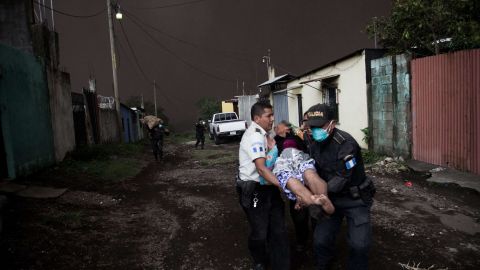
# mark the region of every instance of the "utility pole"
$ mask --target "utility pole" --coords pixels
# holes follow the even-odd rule
[[[118,96],[118,90],[117,67],[117,61],[115,53],[116,52],[115,47],[115,38],[113,35],[113,26],[112,5],[111,0],[107,0],[108,20],[108,28],[110,35],[110,53],[112,56],[112,61],[113,83],[113,92],[115,100],[115,110],[117,113],[117,120],[119,137],[121,142],[123,141],[122,134],[122,116],[120,112],[120,100]]]
[[[374,48],[377,48],[377,33],[376,29],[377,17],[374,17],[373,19],[374,35]]]
[[[262,62],[265,63],[266,63],[267,69],[267,73],[269,81],[275,77],[275,73],[274,68],[271,64],[271,60],[270,49],[268,49],[268,53],[267,56],[263,56],[262,58]]]
[[[53,8],[53,0],[50,0],[51,13],[52,25],[52,31],[55,31],[54,19]]]
[[[119,97],[118,88],[117,69],[116,56],[115,51],[116,53],[113,25],[112,7],[111,0],[107,0],[108,19],[111,54],[112,65],[113,79],[114,96],[115,102],[115,108],[117,115],[117,122],[119,130],[119,134],[120,142],[124,141],[123,140],[122,135],[122,126]]]
[[[242,95],[245,96],[245,83],[246,82],[242,81]]]
[[[153,84],[154,88],[154,102],[155,116],[157,116],[158,118],[157,111],[157,105],[156,90],[156,82],[155,79]]]

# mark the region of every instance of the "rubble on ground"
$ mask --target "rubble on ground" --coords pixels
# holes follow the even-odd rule
[[[376,173],[385,175],[386,174],[397,174],[401,172],[405,172],[410,170],[409,169],[406,164],[404,159],[401,157],[386,157],[386,158],[373,164],[368,164],[365,166],[367,172]]]

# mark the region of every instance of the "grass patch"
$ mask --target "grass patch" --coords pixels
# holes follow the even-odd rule
[[[176,133],[170,134],[170,135],[165,137],[165,142],[169,143],[178,144],[183,144],[190,141],[195,141],[196,139],[195,134],[191,132],[188,132],[184,133]]]
[[[142,164],[140,157],[144,150],[144,141],[130,144],[110,144],[100,145],[84,146],[72,152],[69,157],[59,165],[59,170],[68,175],[88,175],[102,180],[111,181],[120,181],[126,178],[137,175],[141,170]]]
[[[383,159],[384,158],[383,156],[376,153],[375,152],[364,149],[362,149],[362,154],[363,160],[365,164],[372,164],[377,162]]]
[[[68,175],[72,175],[85,174],[104,180],[111,181],[120,181],[126,178],[136,176],[141,170],[141,163],[138,159],[132,158],[118,158],[116,159],[104,160],[100,160],[78,161],[74,160],[68,161],[61,165],[61,169],[65,171]]]
[[[74,160],[82,160],[86,161],[93,160],[106,160],[113,156],[126,157],[132,156],[140,154],[143,150],[144,141],[139,142],[127,144],[123,143],[115,144],[106,144],[98,145],[82,146],[75,150],[70,153],[70,157]]]
[[[201,165],[204,166],[209,166],[221,164],[236,162],[238,158],[238,153],[236,152],[227,152],[222,149],[206,149],[202,150],[199,150],[193,151],[192,156],[195,160],[199,160]]]

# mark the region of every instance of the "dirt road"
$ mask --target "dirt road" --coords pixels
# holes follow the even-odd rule
[[[144,157],[146,166],[140,174],[115,185],[102,185],[90,181],[88,185],[82,185],[79,179],[48,183],[69,188],[68,192],[58,199],[40,200],[11,197],[5,216],[4,232],[0,241],[0,269],[249,269],[250,261],[246,244],[248,226],[233,188],[238,143],[232,142],[221,146],[207,145],[206,150],[196,150],[190,145],[167,145],[165,159],[161,162],[148,161],[152,158],[146,150]],[[376,174],[375,180],[378,190],[372,216],[374,227],[374,244],[371,255],[371,269],[405,269],[400,264],[419,263],[424,267],[435,265],[434,269],[480,269],[480,196],[474,192],[449,186],[428,186],[422,178],[409,175],[387,177]],[[295,242],[291,223],[289,219],[293,269],[313,269],[312,252],[296,253],[293,248]],[[347,250],[343,231],[339,238],[339,253],[334,269],[344,269]],[[407,187],[402,184],[406,176],[413,180],[413,187]]]

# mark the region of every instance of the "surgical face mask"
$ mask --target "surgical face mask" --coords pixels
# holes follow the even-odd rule
[[[312,134],[313,139],[318,142],[321,142],[328,138],[329,134],[328,133],[325,129],[321,128],[311,128]]]

